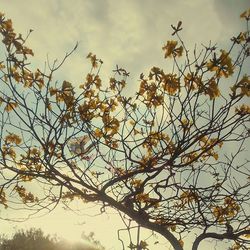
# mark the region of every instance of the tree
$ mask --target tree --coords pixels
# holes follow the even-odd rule
[[[100,245],[100,243],[93,238],[86,238],[90,244],[91,243],[99,248],[90,247],[86,246],[81,243],[70,244],[63,240],[55,236],[53,238],[49,235],[44,235],[43,231],[40,229],[31,228],[31,229],[25,231],[21,230],[18,231],[13,235],[11,239],[7,238],[5,235],[1,236],[0,245],[0,250],[34,250],[32,249],[41,250],[97,250],[101,250],[105,249]]]
[[[32,249],[46,249],[50,250],[55,249],[56,241],[56,239],[44,235],[42,231],[40,229],[36,229],[32,228],[32,229],[25,231],[21,230],[16,232],[10,240],[6,236],[2,236],[1,239],[0,249],[3,250],[8,250],[21,249],[25,250]]]
[[[108,84],[103,83],[100,76],[100,71],[103,61],[91,52],[87,57],[91,64],[91,69],[83,84],[70,83],[66,80],[59,83],[54,79],[55,72],[61,68],[64,62],[75,50],[77,46],[60,62],[47,62],[45,70],[33,70],[28,58],[33,55],[33,51],[25,45],[28,37],[24,38],[14,32],[11,21],[0,14],[0,30],[6,57],[0,62],[1,76],[1,154],[0,158],[1,170],[1,184],[0,203],[7,208],[15,207],[20,208],[17,199],[31,210],[54,209],[60,201],[70,206],[70,202],[76,199],[99,204],[103,213],[108,206],[119,212],[129,231],[132,221],[138,224],[138,228],[146,228],[165,237],[175,250],[182,250],[185,238],[190,231],[195,235],[192,249],[196,250],[202,240],[209,238],[220,240],[227,239],[233,242],[232,249],[246,249],[249,245],[249,175],[245,147],[250,134],[248,129],[250,108],[247,104],[247,99],[250,95],[250,81],[246,66],[250,53],[248,28],[231,39],[231,45],[227,51],[209,43],[200,50],[189,51],[181,37],[182,23],[172,25],[173,33],[177,40],[169,40],[163,47],[166,60],[172,60],[173,70],[169,73],[157,67],[151,68],[148,74],[141,73],[139,91],[130,97],[122,93],[129,79],[129,72],[117,65]],[[135,242],[131,239],[129,249],[147,249],[147,241],[140,239],[139,234]],[[240,15],[248,25],[250,17],[250,9]]]

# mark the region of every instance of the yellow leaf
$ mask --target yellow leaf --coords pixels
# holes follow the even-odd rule
[[[102,137],[103,136],[103,132],[99,129],[98,128],[94,131],[94,135],[98,138]]]
[[[244,237],[248,238],[249,240],[250,238],[250,234],[245,234]]]
[[[6,66],[2,63],[4,62],[0,62],[0,70],[4,69],[5,67]]]
[[[5,137],[6,144],[7,143],[14,143],[18,145],[19,144],[23,141],[22,140],[18,135],[12,133],[8,135]]]
[[[52,96],[56,94],[57,94],[58,90],[58,89],[52,87],[50,88],[49,89],[50,95]]]
[[[67,81],[63,81],[62,88],[63,92],[65,90],[72,90],[73,88],[72,84],[71,83]]]
[[[176,230],[176,225],[171,225],[170,228],[172,232],[175,232]]]
[[[10,112],[15,109],[18,105],[19,104],[12,102],[10,102],[6,105],[5,110],[5,111]]]
[[[2,23],[3,28],[7,30],[8,31],[12,31],[13,30],[12,25],[12,20],[10,19],[7,20]]]
[[[12,148],[14,147],[7,147],[5,144],[2,149],[2,152],[4,153],[2,153],[4,157],[8,155],[9,156],[14,159],[16,158],[16,153],[14,149]]]
[[[250,106],[243,104],[241,106],[236,108],[235,110],[236,114],[243,116],[246,115],[250,114]]]
[[[173,57],[178,56],[178,57],[182,56],[183,51],[183,47],[181,46],[177,48],[176,47],[178,43],[179,42],[175,41],[171,40],[172,41],[167,41],[167,44],[161,49],[165,50],[165,58],[175,56]]]
[[[214,153],[213,156],[215,160],[218,160],[218,154],[216,153]]]
[[[181,246],[183,247],[184,245],[184,241],[181,239],[178,240]]]
[[[215,98],[220,96],[220,91],[216,82],[214,78],[212,78],[212,80],[211,78],[206,86],[205,85],[204,91],[205,95],[209,95],[210,99],[211,100],[215,99]]]
[[[138,179],[133,179],[130,183],[133,187],[137,188],[141,188],[140,187],[142,183],[142,180]]]
[[[146,241],[141,240],[140,243],[140,248],[143,249],[149,249],[147,248],[148,244],[146,242]]]
[[[246,18],[244,19],[249,20],[250,16],[250,7],[249,9],[243,12],[240,16],[240,18]]]
[[[135,121],[134,120],[130,120],[129,123],[130,125],[134,126],[135,125]]]
[[[229,53],[224,50],[221,50],[221,54],[219,58],[216,60],[210,60],[207,64],[207,66],[208,70],[217,72],[216,73],[216,77],[219,78],[223,76],[223,77],[227,78],[234,73],[234,66],[233,66],[231,58],[229,57]]]
[[[4,192],[3,188],[0,188],[0,204],[2,204],[6,207],[5,208],[9,207],[7,205],[7,201],[5,192]]]
[[[165,75],[164,75],[162,79],[163,85],[162,85],[164,90],[168,92],[171,95],[175,94],[180,88],[180,83],[178,78],[176,74],[167,74]]]
[[[34,56],[34,54],[32,50],[33,49],[28,48],[24,46],[23,49],[23,54],[26,55],[30,55]]]

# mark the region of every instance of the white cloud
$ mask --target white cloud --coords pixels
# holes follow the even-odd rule
[[[230,34],[234,29],[238,29],[240,21],[236,18],[246,5],[244,0],[239,4],[234,4],[230,1],[231,5],[224,1],[196,0],[189,1],[151,0],[144,1],[122,0],[118,2],[113,0],[97,0],[53,1],[44,0],[40,1],[27,0],[21,2],[16,0],[3,2],[2,7],[14,21],[17,30],[25,33],[31,28],[35,30],[30,38],[29,43],[36,53],[36,59],[42,64],[46,59],[47,52],[51,59],[60,58],[75,45],[76,40],[80,42],[79,47],[76,53],[65,66],[60,76],[73,80],[79,81],[85,75],[89,68],[84,58],[90,50],[95,53],[105,61],[103,71],[107,77],[117,63],[130,71],[135,80],[141,72],[154,65],[165,65],[161,48],[165,41],[170,38],[171,30],[170,25],[182,20],[184,29],[182,33],[187,45],[192,48],[195,43],[199,44],[211,40],[215,42],[220,41],[225,42],[226,35]],[[228,19],[227,13],[233,17]]]

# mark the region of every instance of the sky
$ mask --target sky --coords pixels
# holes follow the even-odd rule
[[[12,19],[16,32],[26,35],[30,29],[34,30],[28,41],[28,45],[33,49],[35,56],[32,60],[33,66],[42,68],[47,57],[52,61],[57,58],[59,60],[79,42],[78,48],[57,74],[58,80],[67,80],[76,85],[81,83],[90,69],[90,66],[86,59],[86,55],[91,51],[104,61],[102,72],[104,81],[109,79],[116,64],[126,69],[130,74],[128,91],[136,91],[140,73],[147,73],[151,66],[170,67],[163,54],[162,47],[166,41],[172,39],[170,24],[176,24],[180,19],[183,23],[183,29],[182,36],[188,48],[193,49],[195,45],[207,44],[210,40],[223,48],[228,46],[229,39],[244,28],[244,23],[239,19],[239,15],[249,7],[249,0],[118,0],[76,0],[72,1],[62,0],[0,0],[0,11],[5,13],[7,17]],[[39,218],[35,218],[20,224],[12,222],[1,221],[0,232],[11,233],[16,228],[28,228],[32,226],[40,227],[47,233],[55,233],[68,239],[75,240],[80,239],[82,231],[88,232],[94,231],[97,237],[107,249],[112,250],[121,249],[116,234],[117,229],[122,226],[118,217],[113,214],[104,215],[97,218],[84,215],[78,216],[59,207],[49,215]],[[96,208],[83,206],[83,214],[93,214],[97,212]],[[161,250],[163,246],[152,246],[151,250]],[[5,211],[9,218],[17,213]]]

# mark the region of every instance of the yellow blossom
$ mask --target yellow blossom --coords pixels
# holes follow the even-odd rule
[[[242,106],[236,108],[235,111],[237,114],[242,116],[250,114],[250,106],[245,104],[240,105]]]
[[[210,98],[210,100],[216,99],[215,98],[220,96],[220,91],[218,87],[218,85],[213,77],[212,79],[210,79],[207,86],[205,87],[204,92],[207,96],[208,94]]]
[[[91,62],[93,68],[97,68],[98,66],[98,61],[96,57],[96,55],[95,55],[90,52],[87,56],[86,58],[89,58]]]
[[[221,50],[221,54],[219,58],[217,59],[215,58],[207,63],[207,66],[208,70],[217,72],[216,73],[216,76],[219,77],[223,76],[226,77],[226,78],[234,73],[234,67],[233,67],[231,58],[229,57],[229,53],[224,50]]]
[[[10,112],[15,109],[18,105],[17,103],[13,102],[8,102],[5,108],[5,111]]]
[[[250,7],[249,9],[245,11],[242,13],[241,12],[240,18],[246,18],[244,19],[249,20],[250,16]]]
[[[97,138],[101,138],[103,135],[103,131],[102,133],[101,129],[97,128],[94,132],[94,134]]]
[[[5,137],[5,142],[8,143],[13,143],[18,145],[19,144],[23,141],[22,140],[18,135],[12,133],[10,134]]]
[[[172,95],[176,93],[178,90],[179,92],[180,87],[180,83],[178,78],[177,78],[176,74],[166,74],[168,75],[164,75],[162,79],[163,83],[163,85],[162,85],[164,90],[167,91],[168,94]]]
[[[173,57],[177,56],[180,57],[182,55],[183,51],[183,47],[181,46],[177,48],[176,47],[178,43],[179,42],[175,41],[171,40],[172,41],[167,41],[167,44],[162,47],[162,48],[165,52],[165,58],[175,56]]]
[[[73,88],[72,84],[71,83],[67,81],[63,81],[62,87],[62,91],[68,90],[72,90]]]
[[[181,239],[178,240],[182,248],[184,245],[184,241]]]
[[[7,156],[9,156],[13,159],[17,158],[16,157],[16,153],[13,147],[9,147],[5,145],[3,145],[2,149],[2,153],[4,157]]]
[[[133,179],[130,183],[133,187],[137,188],[141,188],[140,187],[142,183],[142,180],[138,179]]]
[[[234,217],[239,211],[240,209],[240,207],[234,199],[228,196],[224,198],[224,204],[220,206],[218,206],[218,205],[213,208],[213,214],[214,216],[218,221],[220,223],[224,222],[226,219]]]
[[[136,200],[139,202],[145,203],[149,202],[150,198],[149,199],[149,194],[145,193],[140,193],[136,195]]]
[[[1,186],[0,191],[0,204],[3,204],[5,207],[6,209],[8,207],[7,204],[6,194]]]
[[[183,204],[185,204],[193,201],[197,201],[198,197],[196,193],[189,191],[185,191],[181,194],[180,198]]]
[[[245,96],[250,97],[250,80],[249,76],[245,75],[244,75],[240,81],[238,82],[236,86],[241,89],[241,95]]]
[[[170,228],[172,232],[175,232],[176,230],[176,225],[171,225]]]

